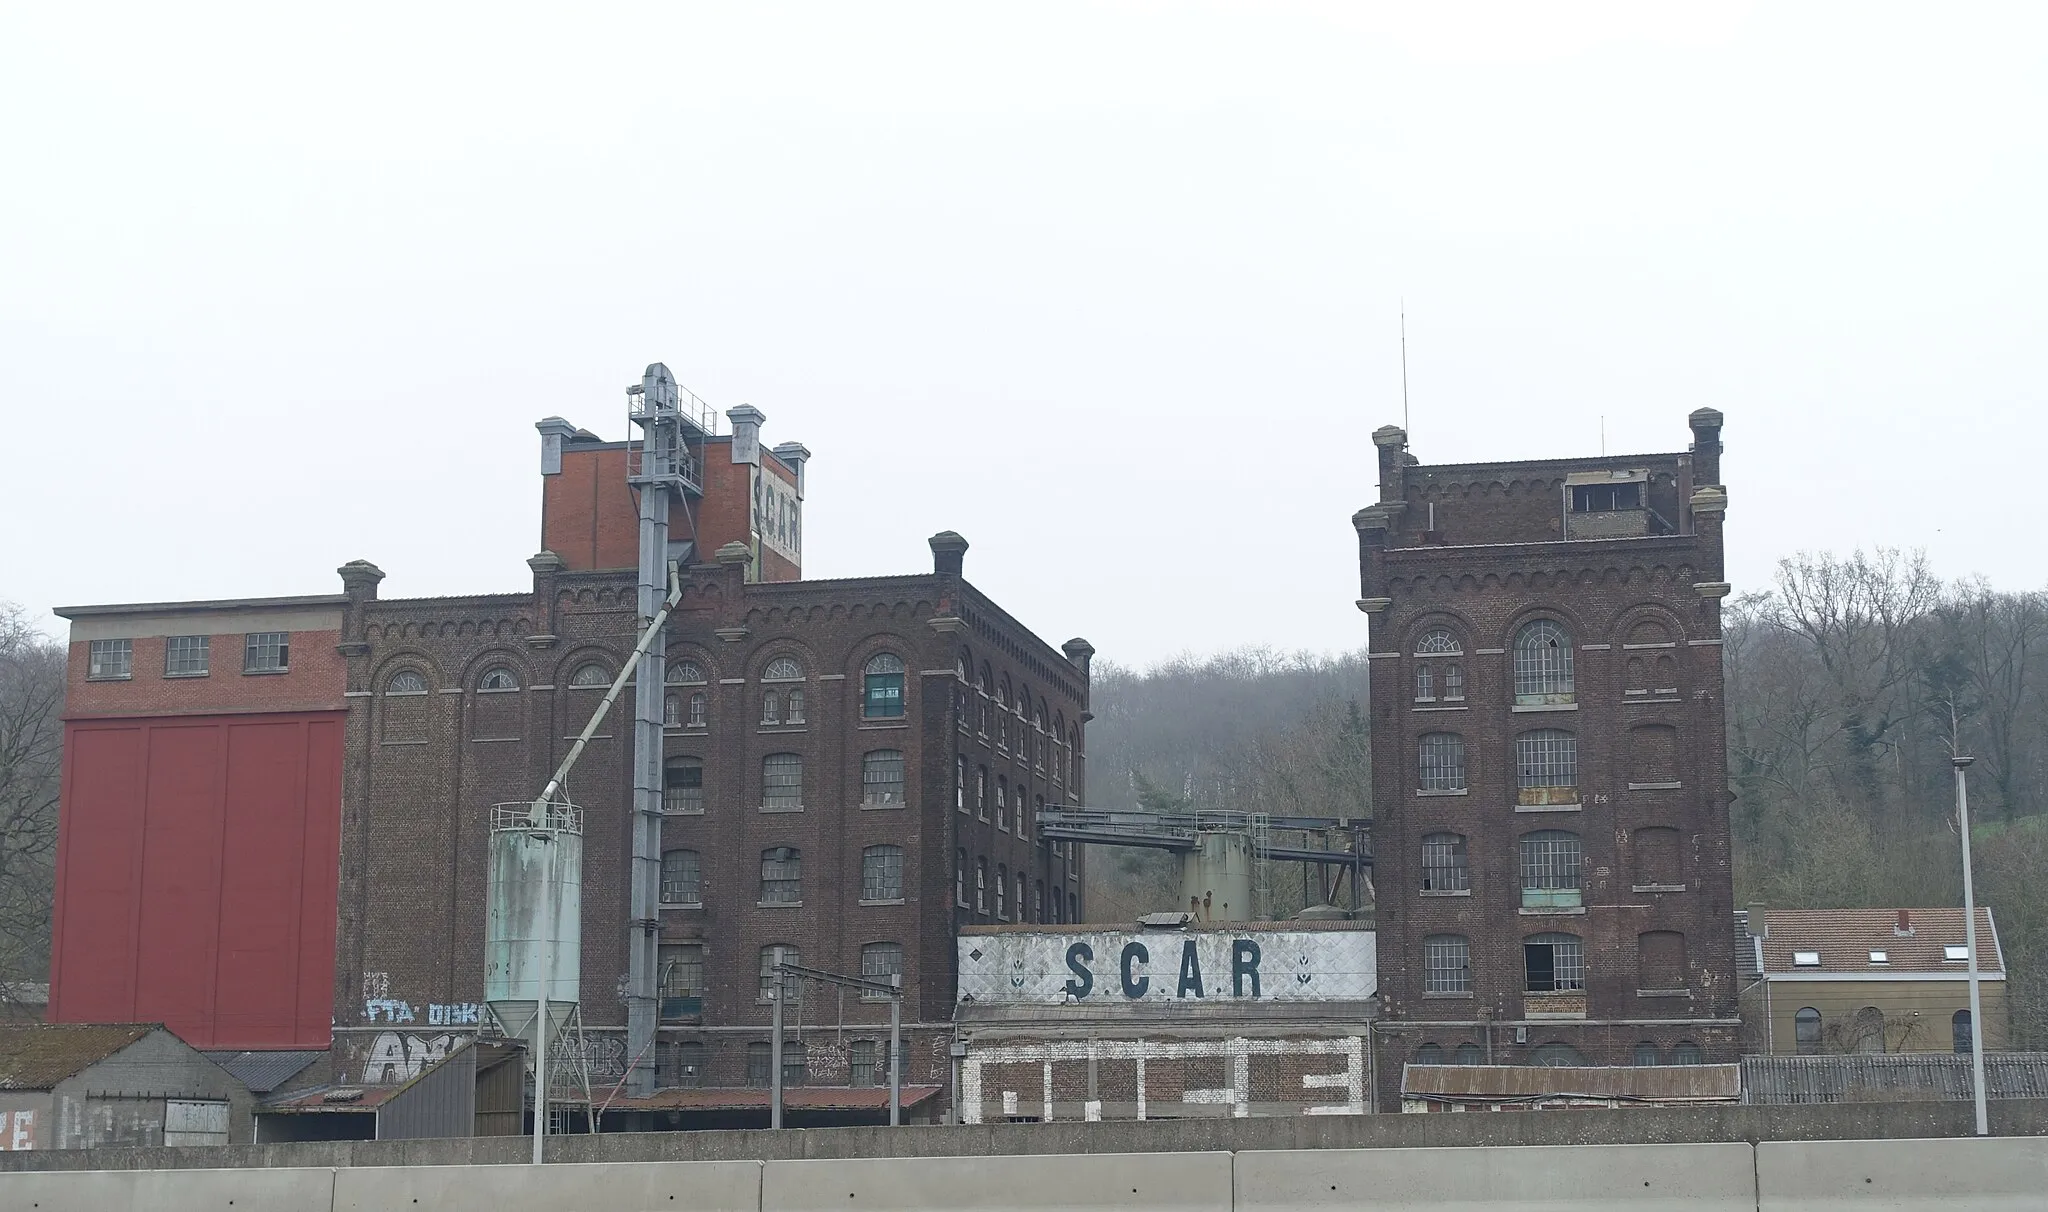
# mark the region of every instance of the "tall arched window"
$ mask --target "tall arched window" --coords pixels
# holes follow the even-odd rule
[[[1465,836],[1450,832],[1426,834],[1422,839],[1422,890],[1426,892],[1452,892],[1469,891],[1470,885]]]
[[[679,695],[671,693],[664,697],[663,724],[665,728],[678,728],[682,726],[683,714],[683,708],[681,699]]]
[[[702,814],[704,810],[704,785],[702,760],[694,757],[676,757],[667,759],[664,768],[663,811],[670,814]]]
[[[1532,909],[1574,908],[1581,905],[1581,844],[1578,834],[1560,830],[1544,830],[1525,834],[1520,840],[1521,906]]]
[[[1958,1054],[1969,1054],[1972,1050],[1974,1036],[1971,1015],[1967,1008],[1955,1012],[1951,1018],[1952,1034],[1952,1051]]]
[[[1887,1051],[1886,1028],[1885,1018],[1881,1010],[1874,1006],[1865,1006],[1857,1011],[1854,1018],[1855,1052],[1880,1054]]]
[[[1008,916],[1007,900],[1009,880],[1008,865],[999,862],[996,867],[994,887],[994,915],[999,920],[1007,920]]]
[[[798,905],[802,903],[802,859],[800,849],[792,847],[772,847],[761,852],[760,903],[767,905]]]
[[[702,692],[694,692],[689,697],[685,722],[688,728],[703,728],[707,726],[707,714],[708,702],[706,694]]]
[[[966,794],[967,783],[966,760],[964,756],[956,756],[955,779],[955,788],[956,808],[961,814],[969,811]]]
[[[780,706],[780,695],[774,690],[764,692],[760,722],[765,725],[779,724],[781,719]]]
[[[1819,1055],[1823,1047],[1823,1023],[1822,1016],[1818,1009],[1810,1006],[1798,1009],[1794,1016],[1795,1051],[1801,1055]]]
[[[672,849],[663,852],[661,861],[660,902],[668,906],[700,906],[702,902],[700,856],[696,850]]]
[[[793,725],[805,723],[805,692],[801,689],[792,688],[786,694],[786,705],[785,722]]]
[[[1464,678],[1461,661],[1462,647],[1458,640],[1446,629],[1435,629],[1425,634],[1415,648],[1415,699],[1420,702],[1464,700]]]
[[[1575,734],[1559,729],[1539,729],[1520,734],[1516,739],[1518,803],[1527,806],[1560,805],[1579,802],[1576,780],[1577,754]]]
[[[1585,975],[1583,941],[1576,935],[1552,932],[1534,935],[1524,939],[1525,977],[1525,992],[1536,993],[1576,991],[1585,989]]]
[[[1452,1063],[1463,1066],[1479,1065],[1484,1063],[1484,1054],[1478,1043],[1466,1042],[1458,1045],[1454,1051],[1454,1058]]]
[[[994,802],[994,824],[998,830],[1007,830],[1007,822],[1008,780],[1002,776],[998,776],[995,783]]]
[[[1423,939],[1424,981],[1424,994],[1469,994],[1471,990],[1469,940],[1465,935],[1429,935]]]
[[[1513,651],[1515,695],[1517,705],[1548,705],[1575,702],[1571,635],[1561,624],[1549,619],[1538,619],[1525,624],[1516,634]]]
[[[984,857],[978,857],[976,861],[975,878],[975,909],[977,913],[987,913],[988,860]]]
[[[1704,1063],[1704,1053],[1698,1044],[1689,1040],[1682,1040],[1674,1046],[1672,1053],[1672,1063],[1681,1066],[1699,1065]]]
[[[903,848],[895,845],[877,845],[864,848],[862,856],[862,870],[861,901],[899,901],[903,899]]]
[[[965,884],[966,853],[964,849],[956,851],[955,882],[955,891],[956,905],[964,910],[968,905]]]
[[[793,753],[779,753],[766,756],[763,761],[763,808],[770,811],[796,811],[802,808],[803,760],[801,755]]]
[[[862,765],[862,790],[861,803],[865,806],[897,806],[904,803],[904,759],[901,751],[892,749],[870,751],[864,755]]]
[[[863,695],[862,714],[864,718],[895,718],[904,715],[905,689],[905,664],[899,656],[883,652],[870,659],[863,669]]]
[[[1419,1065],[1443,1065],[1443,1052],[1440,1045],[1433,1043],[1425,1043],[1416,1049],[1409,1063]]]
[[[1636,1044],[1632,1056],[1632,1064],[1639,1067],[1654,1066],[1660,1065],[1662,1058],[1658,1046],[1652,1041],[1643,1041]]]
[[[1465,750],[1463,737],[1457,733],[1438,732],[1424,734],[1419,740],[1418,790],[1425,792],[1446,793],[1463,791],[1467,788]]]

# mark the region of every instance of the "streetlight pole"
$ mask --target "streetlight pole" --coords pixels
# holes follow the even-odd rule
[[[783,1126],[783,1077],[784,1017],[783,1002],[788,980],[781,968],[783,950],[778,946],[774,952],[773,977],[770,988],[771,1010],[771,1128],[778,1129]]]
[[[1959,755],[1952,758],[1962,859],[1970,1029],[1970,1043],[1976,1136],[1989,1136],[1985,1070],[1983,1058],[1983,1034],[1970,831],[1967,803],[1966,769],[1974,761],[1974,757]]]

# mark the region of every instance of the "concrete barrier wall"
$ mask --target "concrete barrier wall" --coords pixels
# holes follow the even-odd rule
[[[59,1171],[0,1174],[0,1208],[12,1212],[288,1212],[324,1212],[331,1208],[336,1172],[327,1169],[259,1170],[189,1170],[151,1171]]]
[[[1766,1142],[1755,1147],[1759,1212],[1817,1212],[1882,1209],[1891,1212],[2003,1212],[2048,1208],[2048,1139],[1969,1138],[1896,1142]]]
[[[1052,1159],[1032,1157],[976,1158],[861,1159],[769,1162],[763,1165],[760,1212],[814,1212],[818,1210],[885,1209],[906,1212],[944,1212],[955,1209],[977,1212],[1105,1208],[1200,1212],[1230,1212],[1232,1204],[1232,1159],[1229,1153],[1094,1155]]]
[[[761,1163],[751,1161],[608,1164],[516,1165],[448,1167],[363,1167],[335,1172],[332,1212],[569,1212],[759,1212],[761,1197]]]
[[[571,1135],[549,1139],[550,1162],[631,1162],[913,1156],[977,1156],[1322,1149],[1939,1138],[1969,1136],[1973,1116],[1969,1103],[1931,1102],[1411,1115],[1336,1116],[888,1127]],[[255,1167],[268,1168],[520,1164],[530,1155],[530,1137],[492,1137],[427,1140],[299,1143],[198,1148],[115,1148],[0,1153],[0,1170],[94,1170]],[[2048,1135],[2048,1100],[2012,1100],[1991,1104],[1993,1131],[2000,1136]]]
[[[1238,1212],[1293,1212],[1297,1210],[1366,1207],[1461,1212],[1489,1209],[1552,1212],[1604,1207],[1639,1212],[1756,1212],[1753,1149],[1747,1144],[1697,1144],[1245,1152],[1235,1156],[1234,1207]]]

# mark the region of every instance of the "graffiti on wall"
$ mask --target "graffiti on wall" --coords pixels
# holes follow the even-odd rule
[[[1359,1036],[1318,1039],[1269,1039],[1237,1038],[1177,1040],[1060,1040],[970,1047],[961,1067],[961,1106],[963,1123],[983,1123],[985,1090],[984,1066],[1034,1064],[1040,1067],[1038,1090],[1000,1089],[997,1094],[1003,1116],[1018,1116],[1021,1101],[1036,1096],[1038,1118],[1048,1123],[1056,1118],[1055,1066],[1093,1067],[1104,1061],[1134,1060],[1136,1119],[1147,1119],[1148,1101],[1145,1068],[1148,1061],[1178,1061],[1196,1058],[1228,1060],[1231,1084],[1223,1087],[1185,1089],[1179,1103],[1230,1106],[1234,1118],[1251,1115],[1254,1062],[1272,1066],[1275,1058],[1326,1056],[1342,1059],[1342,1071],[1299,1075],[1303,1102],[1298,1113],[1312,1115],[1364,1115],[1365,1073],[1363,1042]],[[1101,1100],[1076,1100],[1065,1116],[1098,1122],[1102,1117]],[[1341,1091],[1343,1102],[1325,1102],[1321,1091]]]
[[[372,1041],[362,1071],[361,1082],[367,1085],[399,1084],[414,1079],[429,1067],[445,1058],[455,1047],[472,1037],[465,1034],[422,1035],[388,1031],[377,1034]]]
[[[479,1003],[429,1003],[422,1009],[407,1001],[387,998],[373,998],[364,1001],[364,1020],[371,1023],[406,1023],[423,1022],[431,1026],[477,1026],[482,1020],[483,1006]]]
[[[37,1148],[37,1113],[30,1108],[11,1111],[0,1111],[0,1151],[32,1150]]]

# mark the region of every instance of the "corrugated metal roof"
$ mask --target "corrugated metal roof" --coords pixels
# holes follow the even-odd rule
[[[1737,910],[1735,914],[1735,964],[1739,981],[1745,986],[1757,980],[1761,974],[1758,962],[1756,943],[1750,932],[1749,914],[1748,910]]]
[[[264,1102],[260,1108],[263,1113],[310,1113],[370,1111],[407,1089],[405,1085],[385,1086],[357,1086],[325,1085]]]
[[[46,1090],[161,1028],[155,1024],[0,1024],[0,1090]]]
[[[1741,1068],[1735,1064],[1625,1067],[1571,1067],[1407,1064],[1403,1069],[1403,1096],[1461,1101],[1517,1101],[1547,1097],[1579,1097],[1644,1102],[1736,1101],[1741,1095]]]
[[[1745,1102],[1768,1104],[1800,1104],[1891,1100],[1901,1098],[1966,1100],[1972,1097],[1970,1060],[1967,1055],[1931,1054],[1856,1054],[1809,1056],[1751,1056],[1741,1062]],[[1985,1053],[1987,1097],[1998,1099],[2048,1099],[2048,1053]]]
[[[208,1051],[203,1054],[230,1072],[255,1094],[267,1094],[301,1073],[315,1061],[328,1055],[325,1050],[270,1050],[266,1051]]]
[[[767,1109],[771,1092],[764,1088],[739,1088],[667,1089],[645,1097],[616,1099],[610,1104],[613,1110],[724,1110]],[[831,1087],[791,1087],[784,1089],[784,1105],[786,1110],[887,1110],[889,1092],[886,1087],[835,1088]],[[900,1089],[904,1107],[913,1107],[939,1093],[940,1086],[904,1086]]]
[[[1966,963],[1944,959],[1944,947],[1964,945],[1965,927],[1961,907],[1776,910],[1765,910],[1764,970],[1771,974],[1941,974],[1964,978]],[[1980,972],[2002,974],[2004,967],[1990,907],[1977,908]],[[1794,951],[1818,951],[1820,965],[1798,966],[1793,961]],[[1886,962],[1878,965],[1869,960],[1872,951],[1885,953]],[[1906,930],[1899,929],[1900,914],[1906,916]]]

